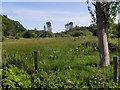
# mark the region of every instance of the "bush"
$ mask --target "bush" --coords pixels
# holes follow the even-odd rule
[[[21,38],[23,33],[18,33],[15,35],[15,39],[20,39],[20,36]]]
[[[27,31],[25,31],[22,36],[25,38],[33,38],[37,37],[37,34],[34,34],[36,33],[29,30]]]
[[[16,39],[20,39],[20,37],[16,35],[15,38]]]
[[[70,37],[70,34],[67,34],[62,32],[61,33],[57,33],[56,32],[55,37]]]
[[[46,31],[46,37],[54,37],[54,34],[52,32]]]
[[[97,32],[97,28],[96,25],[90,25],[88,28],[89,31],[92,32],[93,36],[98,36]]]
[[[15,37],[11,36],[7,36],[7,38],[11,39],[15,39]]]
[[[7,90],[8,89],[26,89],[31,88],[32,82],[31,84],[30,76],[24,71],[14,66],[9,65],[9,67],[6,67],[3,71],[3,80],[2,78],[3,85],[3,89]]]
[[[3,41],[5,41],[5,37],[3,35],[2,40]]]
[[[80,44],[86,47],[91,47],[93,51],[98,51],[99,49],[97,43],[93,42],[87,42]]]
[[[92,33],[90,31],[86,30],[80,30],[78,31],[70,32],[71,36],[75,37],[82,36],[92,36]]]
[[[102,77],[91,75],[93,76],[89,76],[86,80],[87,83],[86,83],[88,87],[92,89],[93,88],[105,88],[105,82]]]
[[[118,44],[108,43],[109,49],[111,52],[120,51],[120,46],[116,45]]]
[[[73,33],[72,36],[74,37],[83,36],[85,34],[83,32],[77,31]]]

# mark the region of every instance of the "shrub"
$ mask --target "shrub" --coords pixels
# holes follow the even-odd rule
[[[1,41],[5,41],[5,37],[3,36]]]
[[[20,37],[16,35],[15,38],[16,39],[20,39]]]
[[[54,37],[54,34],[52,32],[46,31],[46,36],[49,37]]]
[[[82,36],[92,36],[92,33],[90,31],[86,30],[75,30],[77,31],[68,32],[71,36],[75,37]]]
[[[81,45],[87,47],[91,47],[93,51],[97,51],[96,50],[98,51],[99,47],[98,49],[98,46],[96,42],[84,42],[86,43],[82,43]]]
[[[73,33],[72,34],[73,37],[83,36],[85,34],[83,32],[77,31]]]
[[[24,71],[14,66],[9,65],[9,66],[4,69],[3,72],[3,80],[2,78],[3,85],[3,89],[7,90],[8,89],[26,89],[30,88],[32,84],[30,78],[30,76]]]
[[[86,80],[86,85],[90,88],[105,88],[105,82],[102,77],[91,75],[93,76],[89,76]]]
[[[34,34],[36,33],[29,30],[27,31],[25,31],[22,36],[25,38],[30,38],[30,37],[34,38],[37,37],[37,34]]]
[[[116,45],[118,44],[108,43],[109,49],[111,52],[118,51],[120,51],[120,46]]]
[[[15,39],[15,37],[11,36],[7,36],[7,38],[11,39]]]

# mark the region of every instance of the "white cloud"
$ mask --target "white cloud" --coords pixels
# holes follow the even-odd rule
[[[83,12],[78,12],[64,11],[60,11],[46,10],[35,10],[27,9],[15,8],[17,9],[13,8],[8,9],[10,10],[5,10],[4,9],[3,14],[7,14],[12,15],[9,17],[17,18],[21,18],[19,19],[30,21],[30,20],[37,21],[49,21],[47,20],[54,21],[62,22],[67,21],[65,22],[69,21],[84,22],[88,22],[90,20],[90,16],[86,14]]]
[[[90,22],[91,17],[90,17],[89,13],[82,11],[84,12],[80,11],[81,12],[73,11],[68,11],[62,10],[64,11],[60,10],[62,11],[48,10],[37,10],[25,8],[24,10],[21,6],[21,8],[15,8],[9,7],[11,8],[4,8],[3,10],[3,14],[7,14],[9,18],[10,17],[12,19],[22,22],[22,24],[26,26],[27,28],[38,27],[39,29],[39,27],[43,28],[41,27],[46,23],[44,22],[51,21],[53,24],[53,30],[55,31],[64,30],[64,24],[65,24],[71,21],[75,24],[73,25],[88,25]],[[39,22],[39,26],[38,24]]]
[[[42,15],[40,16],[47,15],[76,15],[84,13],[85,12],[76,12],[72,11],[74,12],[68,11],[60,11],[56,10],[58,11],[52,10],[38,10],[26,9],[18,8],[14,8],[4,9],[3,7],[3,13],[14,14],[16,15],[20,15],[24,16],[22,15],[27,16],[25,15],[34,16],[38,16]]]

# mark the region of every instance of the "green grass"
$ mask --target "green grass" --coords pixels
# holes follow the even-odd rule
[[[98,85],[104,84],[104,80],[100,81],[99,80],[100,78],[100,80],[105,78],[105,83],[106,82],[112,81],[112,74],[113,70],[111,64],[109,67],[98,69],[99,63],[99,53],[97,49],[97,37],[82,37],[74,38],[70,37],[72,38],[54,38],[34,39],[28,39],[10,40],[6,40],[3,44],[2,52],[3,60],[3,65],[5,66],[9,64],[17,66],[17,67],[26,71],[31,75],[35,73],[33,73],[34,67],[34,60],[33,53],[34,51],[38,51],[38,64],[39,68],[37,76],[41,81],[40,86],[38,85],[35,87],[41,88],[39,87],[46,89],[50,89],[58,88],[58,87],[62,89],[77,88],[87,88],[98,87]],[[112,57],[118,52],[112,52],[110,54],[111,62],[112,64]],[[111,42],[116,43],[117,43],[117,39],[111,39]],[[97,76],[97,74],[99,78],[95,77],[98,79],[92,78],[92,76]],[[89,85],[89,80],[92,84]],[[94,83],[96,85],[91,85]],[[108,87],[108,85],[105,86]],[[88,45],[85,44],[87,43]],[[94,46],[92,45],[95,44]]]
[[[85,60],[89,60],[86,58],[89,58],[93,57],[93,54],[97,54],[94,56],[98,56],[98,52],[93,52],[91,51],[91,47],[85,47],[81,46],[82,43],[87,42],[90,40],[92,41],[90,42],[96,42],[97,44],[97,39],[94,37],[87,37],[89,38],[83,37],[79,37],[81,38],[66,38],[48,39],[32,39],[22,40],[24,39],[10,42],[12,41],[3,42],[3,54],[5,58],[3,58],[3,63],[4,61],[7,62],[11,61],[14,62],[19,63],[23,62],[28,64],[26,65],[29,66],[29,64],[33,63],[33,53],[34,51],[38,51],[38,57],[40,64],[44,62],[44,64],[47,63],[55,63],[59,62],[60,63],[67,64],[76,61],[78,61],[78,58],[81,63],[85,58]],[[95,61],[94,59],[93,61]],[[97,59],[96,61],[98,61]],[[87,56],[88,54],[88,57]]]

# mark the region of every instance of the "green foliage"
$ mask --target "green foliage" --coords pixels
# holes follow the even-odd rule
[[[84,37],[79,37],[59,38],[55,38],[49,39],[51,38],[35,39],[30,39],[32,40],[26,39],[20,39],[12,42],[3,42],[3,49],[2,53],[3,61],[3,68],[4,66],[3,73],[3,86],[5,89],[9,87],[9,88],[13,89],[20,88],[25,89],[23,88],[32,89],[43,89],[47,90],[52,89],[73,89],[90,88],[88,89],[97,88],[115,88],[120,87],[120,84],[119,84],[112,82],[112,71],[113,73],[112,65],[109,66],[111,67],[102,68],[98,69],[99,63],[99,55],[98,50],[97,39],[98,38],[90,36],[90,37],[85,36],[87,37],[82,36]],[[38,72],[35,73],[34,68],[34,60],[33,53],[36,49],[38,52]],[[111,40],[112,44],[116,44],[118,40]],[[114,53],[113,51],[110,53],[114,54],[110,57],[117,53],[114,49]],[[111,62],[112,64],[112,59]]]
[[[38,35],[34,33],[36,32],[29,30],[26,31],[21,35],[25,38],[36,38],[37,36]]]
[[[94,7],[95,10],[96,8],[96,3],[100,3],[100,9],[101,9],[103,14],[105,18],[104,23],[105,21],[106,26],[107,34],[109,38],[114,35],[113,34],[113,33],[115,29],[114,27],[114,23],[117,15],[119,11],[120,2],[113,1],[109,2],[105,1],[106,2],[99,2],[93,1],[91,2]],[[93,11],[91,8],[89,1],[90,0],[87,0],[88,8],[88,10],[91,16],[92,20],[92,22],[91,20],[92,24],[96,25],[97,23],[96,14],[96,10]]]
[[[108,43],[109,47],[109,50],[112,52],[116,52],[116,51],[120,52],[120,46],[118,44]]]
[[[50,31],[52,30],[48,31],[42,30],[38,31],[36,28],[33,30],[27,30],[17,21],[12,20],[7,17],[7,15],[0,15],[0,18],[2,18],[2,22],[3,21],[1,25],[0,26],[1,27],[2,27],[3,36],[8,37],[8,39],[10,35],[10,38],[13,37],[12,39],[18,39],[22,37],[25,38],[32,38],[47,37],[71,37],[71,36],[74,37],[85,36],[89,36],[94,35],[92,36],[97,36],[97,32],[96,25],[91,25],[87,27],[83,27],[75,26],[76,27],[70,26],[73,27],[68,30],[64,32],[56,33],[55,34]],[[119,31],[120,29],[119,30],[119,25],[115,24],[112,24],[112,27],[109,28],[112,29],[108,31],[111,38],[112,37],[120,37]],[[51,24],[49,21],[48,23],[48,27],[50,26],[51,28]],[[70,23],[70,25],[74,23],[70,22],[69,25]],[[46,29],[45,26],[44,28]]]
[[[3,35],[2,37],[2,41],[5,41],[5,37]]]
[[[70,34],[66,34],[66,32],[63,32],[59,33],[55,33],[55,37],[70,37],[71,35]]]
[[[88,29],[91,33],[92,31],[93,36],[97,36],[98,35],[97,30],[97,29],[96,25],[92,24],[88,27]]]
[[[83,36],[84,34],[84,33],[80,31],[75,31],[77,32],[73,32],[72,35],[74,37]]]
[[[7,17],[7,15],[3,15],[3,17],[1,14],[0,16],[2,19],[2,27],[3,35],[6,36],[14,36],[18,33],[25,31],[26,29],[17,21],[12,20]]]
[[[98,51],[99,49],[97,43],[93,42],[85,42],[80,45],[82,45],[86,47],[86,48],[90,48],[90,51]]]
[[[105,83],[106,83],[102,77],[91,75],[93,76],[89,76],[86,82],[87,82],[87,86],[89,86],[89,88],[92,88],[90,89],[95,88],[105,88]]]
[[[17,33],[14,37],[16,38],[14,39],[21,39],[19,38],[24,37],[22,36],[24,32],[19,32],[21,33]]]
[[[11,39],[15,39],[15,37],[13,36],[7,36],[7,38]]]
[[[51,32],[47,31],[45,32],[46,36],[47,37],[54,37],[54,34]]]
[[[75,27],[64,32],[62,32],[58,35],[61,35],[63,37],[67,37],[72,36],[73,37],[86,36],[92,36],[92,33],[86,28],[88,27],[81,27],[75,26]]]
[[[119,22],[116,26],[116,32],[114,32],[116,36],[120,38],[120,24]]]
[[[36,33],[38,38],[39,37],[43,37],[41,38],[50,37],[54,37],[54,34],[52,32],[48,31],[37,31]]]
[[[7,67],[5,68],[4,68],[3,72],[3,76],[2,80],[3,84],[3,89],[26,89],[31,88],[32,84],[31,79],[30,81],[30,76],[24,71],[14,66],[9,65],[8,69]]]

